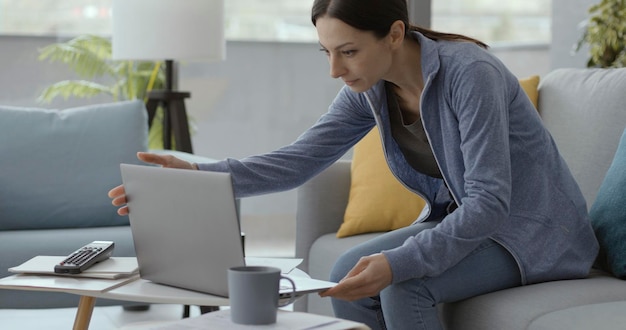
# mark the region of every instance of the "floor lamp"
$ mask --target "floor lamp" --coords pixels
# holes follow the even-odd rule
[[[174,76],[174,60],[223,60],[225,56],[224,21],[224,0],[113,0],[112,11],[113,32],[112,39],[112,56],[114,60],[165,60],[165,90],[150,91],[147,96],[148,125],[151,126],[158,107],[162,107],[164,111],[163,122],[163,149],[172,149],[172,132],[176,150],[193,153],[186,110],[184,101],[192,95],[188,92],[176,91]]]

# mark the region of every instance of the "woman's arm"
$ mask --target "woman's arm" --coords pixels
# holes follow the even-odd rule
[[[231,172],[235,193],[237,198],[292,189],[302,184],[332,164],[342,156],[367,133],[374,124],[372,113],[363,96],[352,92],[345,87],[338,95],[325,114],[310,128],[306,131],[293,143],[271,152],[265,154],[247,157],[240,160],[228,159],[216,163],[198,164],[200,170]]]

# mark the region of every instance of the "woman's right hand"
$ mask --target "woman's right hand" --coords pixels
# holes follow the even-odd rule
[[[126,199],[125,190],[123,185],[119,185],[108,192],[108,196],[112,199],[112,204],[118,208],[117,213],[122,216],[128,215],[129,211],[128,210],[128,206],[126,206]]]
[[[197,165],[175,157],[171,155],[161,155],[152,153],[138,152],[137,155],[138,159],[147,163],[150,163],[162,166],[168,168],[174,168],[194,170],[198,169]],[[127,204],[125,189],[123,185],[119,185],[108,192],[108,197],[112,199],[112,204],[119,208],[117,212],[120,216],[128,215],[129,211]]]

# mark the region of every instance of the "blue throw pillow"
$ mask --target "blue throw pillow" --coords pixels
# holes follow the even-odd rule
[[[108,190],[121,183],[119,163],[138,163],[136,152],[147,150],[147,116],[143,101],[125,101],[59,110],[0,106],[0,230],[67,228],[124,225],[129,223],[127,217],[118,216],[107,195]]]
[[[595,201],[590,210],[590,215],[593,227],[600,245],[600,251],[597,261],[598,266],[603,269],[622,279],[626,279],[626,131],[624,131],[612,163],[608,170],[599,190]]]

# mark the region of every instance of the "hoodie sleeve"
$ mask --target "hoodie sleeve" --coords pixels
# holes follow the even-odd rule
[[[302,184],[329,166],[341,157],[368,132],[374,124],[373,116],[364,96],[353,92],[344,87],[339,93],[325,114],[310,128],[301,135],[292,143],[269,153],[247,157],[239,160],[229,158],[216,163],[198,164],[200,170],[231,172],[235,194],[238,198],[293,189]]]

